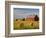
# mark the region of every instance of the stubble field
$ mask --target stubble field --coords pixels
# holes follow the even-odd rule
[[[14,19],[14,30],[16,30],[16,29],[18,30],[21,29],[19,30],[24,29],[39,29],[39,21],[19,21],[21,20],[15,21]]]

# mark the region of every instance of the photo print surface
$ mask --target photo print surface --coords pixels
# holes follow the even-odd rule
[[[39,29],[39,9],[27,8],[14,8],[13,11],[14,9],[13,14],[14,18],[13,16],[14,19],[13,20],[13,28],[14,30],[18,30],[29,29]]]

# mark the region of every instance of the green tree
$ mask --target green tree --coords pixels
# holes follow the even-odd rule
[[[23,18],[22,21],[25,21],[25,18]]]
[[[18,21],[18,19],[15,20]]]
[[[35,21],[39,21],[39,18],[36,14],[34,18]]]

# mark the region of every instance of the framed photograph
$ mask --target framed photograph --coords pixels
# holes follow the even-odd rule
[[[45,33],[45,4],[43,3],[35,3],[25,2],[11,1],[5,1],[5,13],[6,21],[5,25],[6,23],[5,28],[6,32],[5,30],[5,36],[10,37],[23,36],[29,36],[40,35],[44,35]]]

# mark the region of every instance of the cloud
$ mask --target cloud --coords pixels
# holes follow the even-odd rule
[[[24,9],[14,9],[14,18],[23,18],[28,16],[29,15],[35,14],[39,15],[39,10],[37,9],[28,9],[22,8]]]

